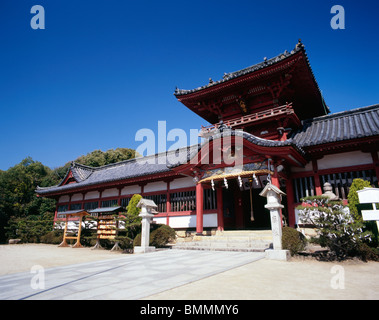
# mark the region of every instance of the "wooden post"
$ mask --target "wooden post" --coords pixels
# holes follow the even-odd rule
[[[314,176],[315,187],[316,193],[317,196],[322,195],[322,186],[321,188],[320,178],[318,172],[317,160],[312,160],[312,164]]]
[[[196,232],[198,235],[202,235],[203,231],[203,185],[200,183],[199,182],[196,186]]]
[[[81,243],[80,242],[81,231],[82,225],[82,221],[83,215],[80,215],[79,222],[78,230],[78,234],[77,237],[76,242],[73,246],[73,248],[78,248],[82,247]]]
[[[292,179],[287,179],[286,182],[287,205],[288,215],[288,223],[290,227],[295,227],[296,220],[295,217],[294,195],[293,190],[293,183]]]
[[[68,215],[66,215],[66,220],[64,232],[63,236],[63,240],[61,244],[57,247],[67,247],[68,245],[66,240],[66,236],[68,224]]]

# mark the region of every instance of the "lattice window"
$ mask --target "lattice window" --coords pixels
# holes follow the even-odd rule
[[[98,201],[95,201],[91,202],[85,202],[84,205],[84,209],[87,210],[92,210],[98,208]]]
[[[309,196],[313,196],[316,195],[315,188],[314,178],[315,177],[311,176],[309,177],[305,177],[293,179],[294,195],[295,199],[295,203],[297,203],[301,202],[301,198]]]
[[[159,212],[166,212],[166,203],[167,197],[165,192],[164,194],[152,195],[148,196],[144,196],[143,198],[151,200],[153,200],[158,207],[156,210]]]
[[[80,210],[82,208],[82,204],[80,203],[76,203],[78,204],[71,204],[70,206],[70,210]]]
[[[320,175],[320,183],[323,188],[324,182],[328,182],[332,185],[333,189],[333,193],[335,193],[337,197],[342,198],[340,199],[346,200],[349,192],[350,187],[354,179],[358,178],[369,181],[372,185],[376,185],[378,182],[374,169],[364,170],[346,172],[336,173],[332,174]]]
[[[120,205],[124,208],[126,208],[128,206],[131,199],[131,197],[127,197],[129,198],[122,198],[121,201]]]
[[[102,208],[107,207],[113,207],[118,206],[118,200],[116,199],[112,200],[109,200],[101,201],[101,206]]]
[[[195,210],[196,208],[196,192],[197,191],[193,190],[191,191],[187,191],[171,193],[170,196],[171,211],[173,212],[182,211],[188,211]]]
[[[213,189],[204,189],[204,198],[203,209],[206,210],[213,210],[217,209],[217,192],[212,190]]]

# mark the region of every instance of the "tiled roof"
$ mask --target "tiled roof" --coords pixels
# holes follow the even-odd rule
[[[183,158],[187,158],[187,147],[178,150],[181,152],[175,151],[170,151],[144,157],[124,161],[95,168],[86,166],[73,162],[70,170],[72,171],[77,183],[73,183],[65,185],[58,184],[60,185],[44,188],[38,186],[36,192],[41,195],[50,193],[56,191],[61,191],[75,189],[81,187],[95,185],[97,184],[145,176],[170,171],[167,164],[175,164],[183,161]]]
[[[306,148],[312,146],[341,141],[346,141],[364,137],[379,136],[379,104],[371,106],[347,111],[319,117],[303,121],[303,127],[295,132],[285,141],[277,141],[260,138],[249,133],[227,129],[214,135],[212,139],[228,136],[238,135],[258,146],[271,147],[276,148],[286,146],[291,146],[297,150],[301,155],[306,156]],[[104,183],[146,176],[159,173],[168,172],[173,168],[186,163],[199,151],[202,145],[199,144],[175,150],[135,159],[120,162],[100,167],[94,168],[75,163],[70,168],[77,183],[63,185],[59,185],[45,188],[37,187],[36,193],[43,195],[58,191],[62,192],[88,186]]]
[[[220,138],[224,137],[235,136],[240,136],[244,139],[251,142],[256,145],[266,147],[280,147],[291,146],[295,148],[304,157],[305,153],[292,139],[288,139],[284,141],[270,140],[261,138],[249,133],[242,131],[226,129],[225,131],[216,133],[209,137],[209,141]],[[187,159],[183,158],[183,161],[178,163],[169,165],[170,168],[173,168],[188,162],[192,159],[204,144],[209,143],[206,141],[197,148],[192,148],[188,154]]]
[[[177,97],[185,95],[205,89],[228,81],[235,78],[257,71],[273,65],[286,59],[292,56],[301,51],[303,51],[312,76],[318,89],[318,85],[316,81],[308,59],[304,46],[299,39],[299,41],[291,52],[289,52],[286,50],[278,55],[272,58],[268,59],[265,58],[263,62],[258,63],[246,68],[237,71],[224,74],[223,78],[217,81],[214,81],[210,79],[209,83],[203,86],[193,89],[188,90],[184,89],[180,89],[176,88],[174,94]]]
[[[343,141],[366,137],[377,136],[379,135],[379,104],[370,106],[332,114],[303,121],[303,127],[292,135],[293,141],[301,148],[334,142]]]

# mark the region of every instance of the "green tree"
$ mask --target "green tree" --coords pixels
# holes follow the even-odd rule
[[[18,164],[0,173],[0,242],[6,241],[6,228],[10,226],[8,223],[10,219],[17,219],[29,216],[34,216],[43,215],[49,212],[54,212],[55,208],[55,200],[40,198],[36,197],[35,193],[36,185],[45,186],[50,182],[49,177],[53,171],[41,163],[33,160],[29,156]]]
[[[139,214],[141,209],[136,207],[138,206],[137,205],[142,198],[142,196],[138,194],[134,194],[131,199],[126,209],[127,209],[127,214],[131,216],[129,217],[137,218]],[[141,222],[141,218],[139,218],[140,220]]]
[[[359,200],[357,191],[360,190],[364,189],[366,187],[371,187],[370,182],[359,178],[358,179],[354,179],[350,187],[348,197],[348,206],[350,211],[354,217],[355,220],[359,220],[362,221],[362,217],[359,213],[357,206],[359,204]]]
[[[100,150],[95,150],[87,154],[87,155],[79,157],[74,161],[87,166],[97,167],[126,160],[131,159],[136,157],[136,151],[132,149],[126,148],[118,148],[116,149],[110,149],[104,152]]]

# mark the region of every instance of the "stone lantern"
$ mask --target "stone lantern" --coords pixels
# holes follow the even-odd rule
[[[141,242],[141,246],[134,246],[134,253],[142,253],[151,252],[155,251],[155,247],[149,246],[150,234],[150,224],[155,212],[155,208],[157,208],[157,206],[153,200],[145,199],[141,199],[137,205],[137,208],[141,208],[141,211],[139,215],[142,219]]]
[[[269,259],[282,260],[288,260],[290,255],[289,250],[282,250],[282,225],[280,215],[280,210],[285,207],[281,203],[282,195],[285,195],[285,193],[275,186],[270,183],[268,183],[262,191],[260,195],[267,198],[267,203],[265,206],[265,208],[270,210],[271,224],[273,239],[273,249],[266,250],[266,254]]]

